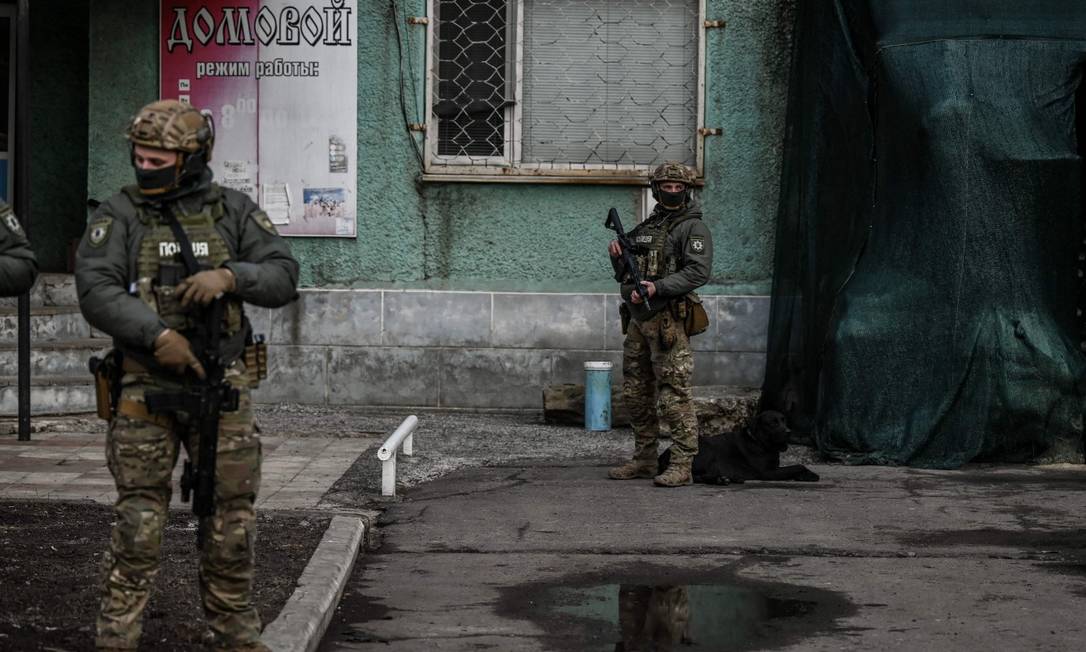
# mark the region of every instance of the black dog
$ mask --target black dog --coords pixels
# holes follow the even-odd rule
[[[743,430],[727,432],[713,437],[698,437],[699,450],[693,461],[692,474],[694,482],[712,484],[742,483],[748,480],[777,481],[790,480],[810,482],[819,481],[819,476],[802,465],[780,466],[780,453],[787,449],[789,432],[784,416],[780,412],[767,411],[758,415],[751,426]],[[659,456],[658,467],[661,474],[669,463],[671,451],[667,449]]]

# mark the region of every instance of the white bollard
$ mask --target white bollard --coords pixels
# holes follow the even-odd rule
[[[377,456],[382,463],[382,496],[395,496],[396,464],[397,450],[402,445],[404,455],[413,455],[413,433],[418,423],[418,418],[414,415],[409,415],[384,443],[378,451]]]

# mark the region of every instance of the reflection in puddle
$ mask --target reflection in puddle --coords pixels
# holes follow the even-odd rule
[[[610,584],[586,587],[553,589],[551,595],[559,612],[575,617],[610,623],[613,629],[611,637],[600,631],[602,638],[614,642],[597,649],[618,652],[655,652],[748,649],[772,624],[772,619],[802,616],[813,611],[815,602],[770,598],[746,588],[726,585],[693,585],[687,586]]]

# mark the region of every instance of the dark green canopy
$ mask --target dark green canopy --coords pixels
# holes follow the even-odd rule
[[[764,407],[787,410],[795,427],[811,431],[822,451],[849,461],[951,468],[972,460],[1028,460],[1046,452],[1054,442],[1080,439],[1086,360],[1080,351],[1079,276],[1083,216],[1080,130],[1086,128],[1086,92],[1080,91],[1086,54],[1086,3],[1051,0],[1024,2],[1017,0],[813,0],[800,3],[778,232]]]

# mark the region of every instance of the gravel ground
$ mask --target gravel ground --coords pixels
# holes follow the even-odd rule
[[[93,650],[94,624],[97,610],[99,565],[112,523],[112,508],[96,504],[0,500],[0,544],[5,560],[0,569],[0,650],[35,650],[72,651]],[[166,652],[203,649],[205,626],[198,594],[198,557],[194,547],[195,520],[188,511],[171,511],[164,537],[162,563],[144,619],[144,633],[140,650]],[[274,619],[294,590],[297,580],[320,540],[331,517],[291,512],[266,512],[258,515],[257,573],[253,598],[265,623]]]
[[[293,437],[379,435],[383,438],[392,433],[405,417],[414,412],[420,420],[414,435],[414,455],[397,457],[397,493],[465,468],[543,464],[607,466],[630,458],[633,450],[632,431],[627,427],[605,432],[589,432],[581,428],[544,424],[541,413],[534,411],[504,412],[424,411],[401,409],[344,408],[332,411],[327,408],[295,405],[263,406],[257,413],[264,432]],[[379,508],[390,501],[380,496],[381,466],[376,459],[377,443],[361,453],[353,465],[325,496],[322,504],[336,504],[354,508]],[[807,464],[819,460],[818,452],[806,447],[793,445],[782,457],[781,464]]]

